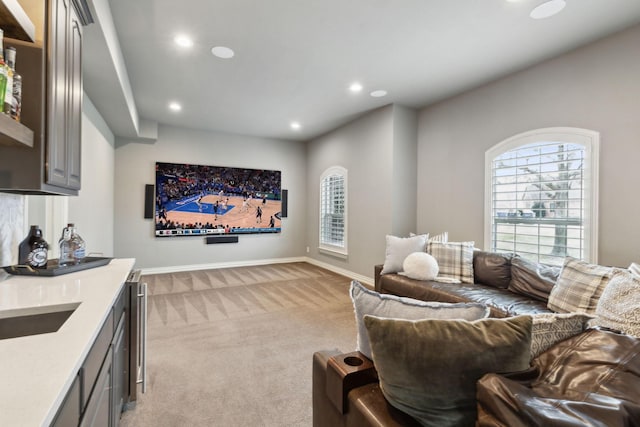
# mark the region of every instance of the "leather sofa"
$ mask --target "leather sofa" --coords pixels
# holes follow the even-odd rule
[[[640,339],[606,330],[589,329],[585,332],[557,344],[533,359],[531,369],[517,374],[488,374],[482,377],[477,385],[478,412],[476,427],[539,427],[628,426],[640,426]],[[313,427],[420,426],[417,421],[389,404],[381,392],[372,363],[364,356],[355,352],[344,355],[336,350],[316,352],[313,356]],[[362,366],[352,366],[344,361],[362,358]]]
[[[533,359],[531,370],[515,375],[487,374],[477,384],[478,409],[477,426],[592,426],[640,426],[640,339],[601,329],[589,329],[581,334],[557,344]],[[553,312],[547,308],[547,298],[559,271],[511,256],[479,251],[474,251],[474,284],[459,284],[415,280],[396,273],[381,275],[382,265],[375,266],[375,291],[429,301],[452,302],[481,302],[490,307],[491,317],[500,317]],[[359,352],[345,353],[335,350],[315,352],[313,356],[313,423],[314,427],[333,426],[419,426],[417,421],[389,404],[382,394],[373,362]]]
[[[395,273],[381,275],[382,265],[375,265],[375,290],[380,293],[387,293],[421,300],[453,303],[468,302],[480,302],[490,307],[491,317],[507,317],[524,314],[551,313],[547,306],[548,295],[560,269],[539,265],[509,254],[501,254],[475,250],[473,257],[474,283],[449,283],[417,280]]]

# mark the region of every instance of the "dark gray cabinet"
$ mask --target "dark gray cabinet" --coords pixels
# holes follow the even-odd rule
[[[51,60],[51,66],[48,73],[47,100],[47,147],[46,154],[48,166],[46,170],[46,180],[47,184],[75,190],[80,190],[82,89],[81,61],[82,29],[72,0],[50,0],[50,12],[49,49],[48,56]]]
[[[52,425],[54,427],[61,427],[76,426],[78,422],[81,412],[81,397],[80,390],[81,388],[80,375],[76,375],[72,385],[64,400]]]
[[[80,426],[85,427],[118,427],[121,414],[128,399],[128,370],[129,362],[128,358],[127,333],[130,320],[129,297],[130,287],[125,284],[86,357],[78,374],[51,426],[60,427]]]
[[[13,144],[0,147],[0,191],[27,194],[56,194],[77,195],[81,185],[81,130],[83,89],[82,84],[82,47],[83,31],[76,0],[47,0],[41,3],[42,10],[26,11],[45,17],[44,41],[33,43],[5,38],[5,46],[14,46],[17,52],[16,67],[23,78],[22,124],[34,133],[32,147],[22,144]]]

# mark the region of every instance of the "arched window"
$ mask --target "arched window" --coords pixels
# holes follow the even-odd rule
[[[597,263],[597,217],[599,134],[593,131],[575,128],[546,128],[532,131],[513,136],[489,149],[485,156],[485,246],[487,250],[498,252],[514,252],[534,261],[547,264],[562,265],[565,255]]]
[[[343,256],[347,256],[347,169],[336,166],[328,169],[321,175],[320,186],[320,222],[319,226],[320,234],[319,239],[320,245],[320,249]]]

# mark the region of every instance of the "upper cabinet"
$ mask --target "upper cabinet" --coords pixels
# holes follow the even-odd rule
[[[27,15],[35,22],[35,43],[23,37],[16,39],[5,37],[5,47],[14,46],[17,52],[16,69],[23,77],[21,125],[33,132],[33,144],[0,144],[0,191],[28,194],[56,194],[77,195],[81,184],[81,129],[83,89],[81,64],[83,23],[92,22],[85,0],[48,0],[44,1],[18,0],[24,2]],[[17,0],[0,0],[7,4]],[[2,132],[2,121],[0,117],[0,135]],[[2,27],[4,18],[0,18],[0,27]]]
[[[31,42],[35,42],[35,26],[20,4],[15,0],[0,0],[0,28],[2,28],[5,37]],[[0,114],[0,145],[25,145],[31,147],[33,146],[33,131],[20,123],[4,115]]]
[[[35,26],[23,8],[17,0],[0,0],[0,21],[5,37],[26,41],[35,42]]]

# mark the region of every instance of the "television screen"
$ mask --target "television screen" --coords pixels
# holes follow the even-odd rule
[[[231,234],[276,233],[281,231],[281,171],[156,162],[155,205],[155,237],[192,236]]]

